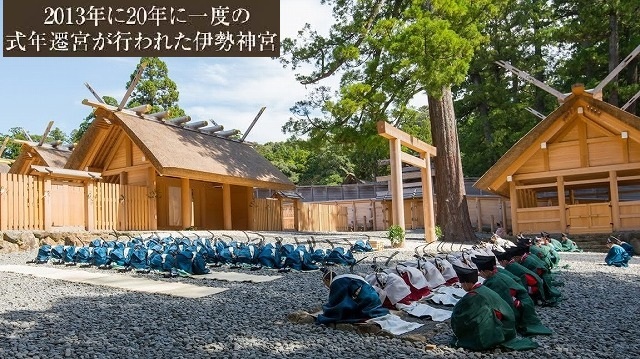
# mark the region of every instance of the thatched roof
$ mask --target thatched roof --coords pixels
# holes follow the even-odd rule
[[[607,113],[628,126],[635,129],[640,130],[640,118],[617,107],[595,98],[581,87],[577,86],[563,104],[535,126],[506,152],[473,186],[478,189],[507,197],[510,196],[508,187],[506,184],[506,176],[512,174],[504,172],[531,146],[536,145],[539,140],[540,136],[558,121],[563,121],[570,112],[578,100],[586,102],[590,106],[599,111]],[[489,188],[493,182],[501,178],[504,179],[497,188]]]
[[[249,145],[236,141],[169,124],[159,120],[154,120],[123,111],[114,111],[111,107],[103,106],[96,109],[96,118],[77,146],[66,167],[68,168],[85,170],[84,165],[94,171],[109,165],[104,162],[115,143],[118,136],[123,132],[138,147],[160,175],[247,186],[277,189],[291,189],[295,186],[284,174]],[[106,140],[102,141],[98,149],[94,149],[99,131],[107,131]]]
[[[71,155],[72,151],[66,147],[58,146],[54,147],[48,144],[44,144],[40,145],[36,142],[28,142],[24,141],[22,144],[19,156],[11,166],[9,173],[24,174],[28,174],[30,171],[30,165],[36,165],[57,168],[63,168]]]

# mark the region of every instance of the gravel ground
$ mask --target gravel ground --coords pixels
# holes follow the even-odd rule
[[[604,253],[562,253],[561,265],[569,264],[568,268],[560,270],[558,276],[566,285],[560,289],[566,299],[557,307],[536,308],[542,322],[555,331],[552,336],[534,338],[541,345],[537,350],[522,352],[501,351],[473,352],[451,348],[446,345],[451,335],[449,324],[426,321],[427,343],[416,343],[401,339],[359,334],[312,324],[295,324],[287,321],[287,314],[300,310],[311,311],[319,309],[329,292],[321,284],[319,272],[301,273],[280,273],[265,269],[249,273],[264,275],[284,275],[281,279],[259,284],[181,278],[165,279],[149,273],[148,278],[230,288],[222,293],[198,299],[189,299],[140,293],[0,272],[0,358],[288,358],[410,358],[419,357],[454,358],[640,358],[640,327],[636,322],[640,313],[640,265],[637,258],[632,259],[629,269],[603,266]],[[35,252],[0,255],[0,264],[22,264],[35,257]],[[395,256],[391,263],[411,258],[415,246],[423,242],[409,239],[405,249]],[[367,257],[355,268],[355,272],[369,272],[373,254],[356,254],[357,258]],[[388,249],[375,255],[389,255],[395,251]],[[131,272],[119,275],[141,276]],[[338,272],[347,272],[347,268],[339,267]],[[426,344],[435,344],[435,348],[427,349]]]

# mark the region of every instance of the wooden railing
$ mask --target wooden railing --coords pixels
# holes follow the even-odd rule
[[[79,183],[55,181],[50,178],[12,174],[0,174],[0,230],[76,230],[80,229],[93,230],[150,230],[149,210],[149,200],[146,187],[128,186],[115,184],[90,182]]]

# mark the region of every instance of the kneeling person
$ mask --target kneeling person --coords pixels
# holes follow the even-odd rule
[[[477,256],[472,258],[478,269],[479,275],[485,279],[483,285],[491,289],[495,292],[506,302],[511,304],[511,308],[514,312],[516,321],[516,330],[523,335],[551,335],[552,331],[541,323],[537,315],[534,307],[534,303],[527,291],[521,284],[510,277],[498,271],[496,264],[496,257],[492,256]]]
[[[382,304],[378,295],[374,288],[361,277],[356,275],[350,274],[337,275],[332,271],[327,271],[323,277],[324,284],[329,290],[329,298],[327,303],[323,305],[323,313],[317,316],[317,322],[321,324],[338,323],[350,323],[363,322],[369,319],[389,314],[388,309],[382,307]]]
[[[476,269],[454,266],[462,287],[467,293],[454,307],[451,317],[451,327],[454,333],[454,337],[451,344],[455,346],[471,350],[485,350],[500,345],[511,349],[520,350],[534,349],[539,345],[530,339],[516,337],[515,314],[509,305],[496,293],[487,287],[477,283],[478,273]]]

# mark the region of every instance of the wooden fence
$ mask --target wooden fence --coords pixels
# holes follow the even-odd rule
[[[387,230],[391,223],[391,200],[359,199],[316,202],[304,202],[298,203],[298,229],[302,231],[382,231]],[[254,230],[276,231],[285,230],[295,230],[296,226],[294,214],[296,210],[294,202],[288,202],[273,198],[260,198],[254,200],[253,210],[254,214]],[[509,201],[493,196],[467,196],[471,224],[477,229],[494,231],[496,223],[500,222],[505,227],[511,224]],[[423,209],[422,198],[404,199],[405,215],[405,229],[417,229],[424,228]]]
[[[0,174],[0,230],[77,230],[81,229],[94,230],[150,230],[149,208],[150,202],[146,187],[130,186],[106,183],[84,182],[62,182],[51,178],[12,174]]]

